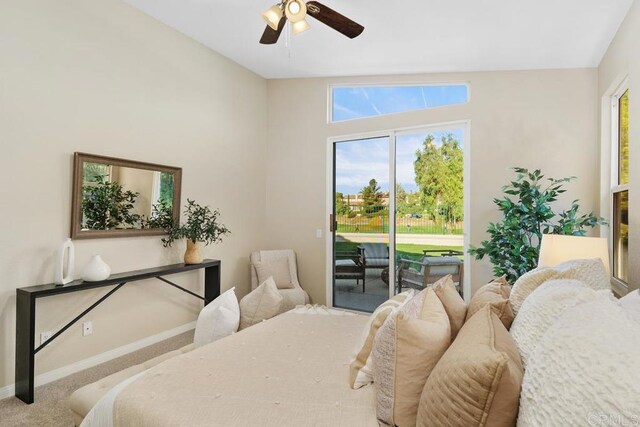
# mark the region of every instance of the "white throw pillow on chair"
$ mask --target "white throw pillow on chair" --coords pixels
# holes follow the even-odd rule
[[[230,335],[238,330],[240,319],[240,309],[234,287],[225,292],[203,308],[198,317],[194,337],[194,346],[197,348],[215,341]]]

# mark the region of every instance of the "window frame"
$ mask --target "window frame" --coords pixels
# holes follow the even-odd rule
[[[419,111],[432,110],[448,107],[465,105],[471,103],[471,86],[469,82],[465,81],[448,81],[446,82],[412,82],[390,83],[347,83],[329,84],[327,88],[328,92],[327,115],[327,123],[332,124],[347,123],[356,121],[386,117],[393,115],[410,113]],[[333,112],[333,90],[337,88],[384,88],[407,87],[435,87],[448,86],[465,86],[467,91],[467,99],[465,102],[414,110],[363,117],[334,121]]]
[[[608,195],[609,209],[611,220],[609,231],[611,270],[611,279],[614,290],[619,294],[624,295],[628,292],[629,287],[628,283],[614,276],[616,255],[614,253],[616,246],[614,239],[615,235],[615,195],[625,192],[629,192],[629,183],[619,184],[620,162],[620,127],[619,104],[620,98],[629,91],[629,80],[626,76],[610,96],[610,151],[611,155],[609,187]]]

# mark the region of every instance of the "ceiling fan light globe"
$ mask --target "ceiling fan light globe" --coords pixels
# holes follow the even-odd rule
[[[286,3],[285,10],[285,14],[288,19],[293,23],[299,22],[304,19],[307,13],[307,7],[303,0],[290,0]]]
[[[292,24],[293,33],[296,35],[301,33],[309,29],[310,27],[306,20],[302,18],[302,20],[296,22]]]
[[[268,26],[269,25],[272,29],[277,30],[280,21],[283,15],[283,11],[278,5],[274,5],[263,13],[261,15]]]

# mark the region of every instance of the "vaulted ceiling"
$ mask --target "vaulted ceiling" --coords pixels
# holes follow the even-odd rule
[[[588,67],[597,66],[633,0],[403,0],[321,0],[321,2],[365,26],[365,31],[356,39],[350,40],[310,17],[311,30],[288,39],[284,33],[277,45],[266,46],[257,43],[265,26],[259,14],[272,5],[276,0],[125,0],[130,4],[238,63],[267,78],[393,74],[398,73],[447,72]]]

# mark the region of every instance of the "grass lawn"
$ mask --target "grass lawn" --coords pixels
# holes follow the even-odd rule
[[[397,244],[397,256],[399,257],[415,259],[420,259],[423,255],[423,250],[450,250],[463,251],[463,246],[447,246],[431,245],[409,244]],[[354,252],[359,244],[356,242],[336,242],[335,247],[337,251],[347,251]]]

